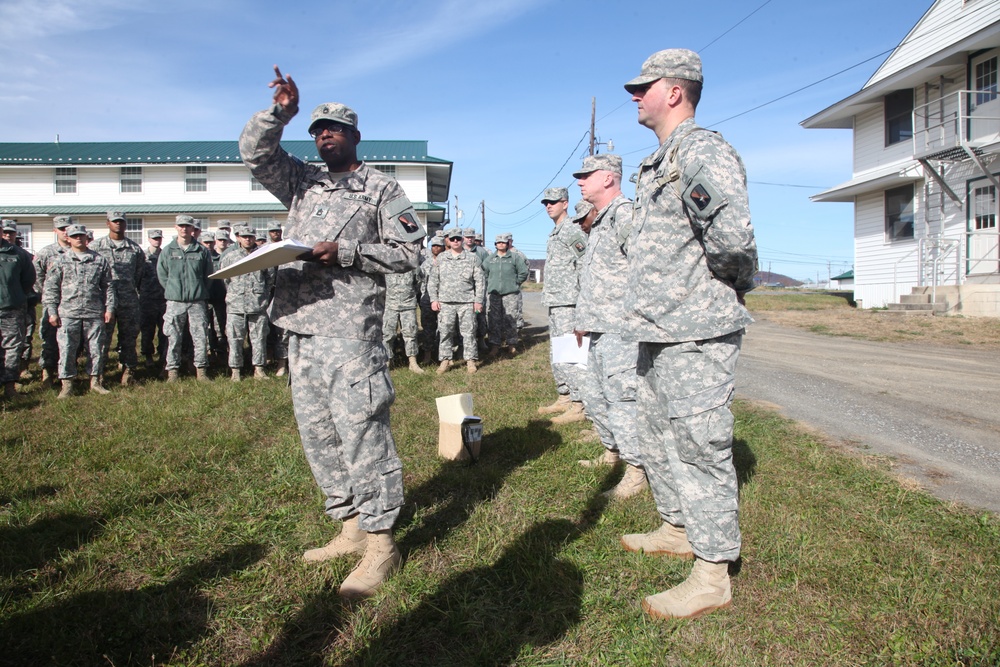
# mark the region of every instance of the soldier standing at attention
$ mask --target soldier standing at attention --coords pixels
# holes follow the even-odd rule
[[[34,290],[34,282],[36,274],[34,266],[34,256],[23,247],[23,240],[17,229],[16,220],[6,219],[1,221],[3,239],[16,249],[19,255],[31,265],[32,284],[29,290],[25,295],[26,299],[24,306],[25,313],[24,324],[22,328],[22,340],[19,371],[15,380],[27,371],[32,355],[32,340],[36,326],[36,306],[40,301],[40,295]],[[13,385],[7,385],[5,390],[10,397],[16,390]]]
[[[28,324],[27,307],[34,295],[35,271],[30,254],[25,250],[8,241],[7,225],[8,221],[4,221],[4,235],[0,242],[0,373],[4,388],[4,397],[9,398],[16,396],[15,384],[20,376],[22,363],[21,359]]]
[[[36,292],[44,294],[44,285],[49,264],[59,255],[68,251],[70,246],[65,230],[75,222],[71,216],[60,215],[53,218],[55,242],[40,249],[33,259],[36,272]],[[54,314],[46,312],[43,301],[43,308],[40,328],[41,347],[39,361],[42,371],[42,380],[43,384],[56,382],[58,378],[57,367],[59,356],[57,337],[57,329],[50,324],[49,315]]]
[[[431,364],[434,360],[434,355],[439,346],[438,335],[438,313],[432,309],[428,286],[430,277],[437,264],[437,258],[445,249],[446,239],[444,235],[436,235],[430,242],[429,257],[425,256],[419,270],[421,283],[420,307],[421,313],[421,327],[424,343],[424,364]]]
[[[163,238],[162,230],[152,229],[147,232],[148,247],[145,252],[146,260],[146,275],[140,287],[141,333],[140,347],[147,368],[154,368],[154,352],[158,352],[160,364],[164,363],[167,344],[163,328],[163,322],[166,306],[163,288],[158,279],[156,271]],[[154,338],[157,339],[154,347]]]
[[[383,341],[390,359],[392,359],[397,322],[400,327],[409,368],[412,372],[420,374],[424,372],[418,363],[417,323],[416,314],[418,303],[419,277],[418,268],[404,273],[386,274],[386,302],[383,327]]]
[[[617,455],[625,459],[627,466],[623,479],[607,494],[613,498],[627,498],[640,492],[647,485],[637,444],[636,425],[636,365],[637,345],[623,340],[628,315],[623,302],[627,291],[627,262],[624,249],[632,225],[632,202],[621,193],[621,157],[610,153],[585,157],[581,168],[572,175],[578,180],[582,195],[598,212],[592,226],[585,255],[581,261],[580,293],[576,311],[575,333],[580,337],[591,334],[587,370],[588,379],[581,384],[581,395],[587,415],[591,418],[605,448],[610,452],[591,464],[610,462]]]
[[[73,382],[77,374],[77,353],[82,339],[86,339],[89,358],[88,365],[91,391],[100,394],[110,393],[103,386],[106,326],[114,320],[116,296],[110,263],[98,253],[88,249],[87,229],[81,225],[71,225],[66,232],[71,244],[70,250],[59,255],[50,265],[44,288],[43,301],[50,325],[58,329],[59,347],[59,377],[63,388],[57,398],[69,398],[73,391]]]
[[[510,356],[516,354],[519,340],[517,323],[520,310],[518,304],[521,286],[528,276],[528,267],[523,255],[508,252],[511,234],[500,234],[495,238],[496,252],[490,255],[484,264],[489,312],[488,316],[490,349],[489,355],[496,358],[505,345]]]
[[[194,350],[194,363],[198,381],[210,381],[207,374],[208,356],[208,316],[206,303],[209,296],[208,277],[214,270],[211,253],[194,238],[195,220],[189,215],[177,215],[175,224],[176,238],[164,247],[157,262],[157,275],[167,302],[164,318],[164,329],[168,338],[166,370],[168,383],[179,380],[183,334],[189,330]]]
[[[738,484],[732,456],[734,379],[744,328],[753,321],[742,303],[757,270],[757,253],[748,205],[745,169],[740,156],[720,135],[697,126],[694,116],[703,86],[700,56],[688,50],[673,49],[655,53],[643,63],[640,75],[624,85],[638,106],[638,122],[655,132],[661,146],[640,165],[628,261],[630,338],[638,341],[639,427],[642,457],[663,525],[652,533],[623,536],[623,545],[630,550],[696,559],[690,575],[681,585],[644,599],[643,608],[655,618],[692,617],[732,604],[728,564],[740,557],[741,539],[738,523]]]
[[[547,240],[546,258],[542,300],[548,311],[548,325],[550,338],[571,334],[574,329],[576,305],[579,293],[579,262],[586,251],[587,237],[578,226],[568,220],[568,188],[548,188],[543,193],[542,203],[548,215],[555,225]],[[556,385],[558,396],[554,403],[538,408],[538,413],[543,415],[572,412],[573,422],[585,419],[579,390],[581,369],[578,365],[552,362],[552,372]],[[592,209],[589,203],[583,203]]]
[[[105,357],[110,347],[113,333],[117,324],[119,359],[122,369],[121,385],[134,384],[137,365],[136,341],[139,335],[141,316],[139,294],[146,275],[144,250],[136,243],[125,236],[126,219],[124,213],[117,211],[108,211],[107,216],[108,235],[95,241],[89,248],[106,259],[111,266],[116,297],[115,320],[108,324],[105,339]]]
[[[255,378],[265,378],[266,346],[268,327],[267,308],[271,298],[275,272],[272,268],[251,272],[225,279],[229,352],[228,362],[233,382],[239,381],[243,364],[243,341],[249,336]],[[251,228],[237,229],[238,246],[225,254],[221,260],[221,268],[225,268],[247,257],[255,248],[255,233]]]
[[[448,249],[437,257],[436,264],[429,278],[428,285],[432,309],[438,313],[439,345],[439,355],[440,363],[436,373],[443,374],[450,368],[454,351],[453,342],[456,326],[461,337],[468,373],[472,374],[477,371],[478,348],[477,343],[477,315],[482,312],[485,295],[485,277],[481,263],[477,256],[463,247],[462,229],[454,229],[448,239]]]
[[[271,243],[281,242],[283,234],[281,225],[277,221],[273,221],[267,226],[268,242]]]
[[[344,522],[341,533],[327,545],[304,552],[304,560],[315,562],[350,554],[365,554],[339,588],[343,597],[367,597],[400,567],[402,559],[391,533],[403,503],[402,467],[390,429],[389,409],[395,397],[382,338],[382,319],[385,302],[385,274],[417,269],[423,231],[414,210],[399,183],[358,159],[357,146],[361,139],[356,112],[341,103],[323,103],[312,111],[309,128],[324,167],[313,166],[287,154],[280,144],[284,127],[298,111],[299,91],[291,77],[283,77],[275,65],[274,105],[250,118],[240,138],[240,153],[251,174],[289,209],[286,230],[290,237],[314,247],[297,261],[278,268],[270,319],[289,334],[288,362],[294,408],[306,457],[325,496],[327,514]]]

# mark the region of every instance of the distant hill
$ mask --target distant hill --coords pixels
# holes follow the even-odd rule
[[[797,287],[803,284],[801,281],[795,279],[778,273],[763,271],[759,271],[754,279],[755,284],[760,287],[770,286],[775,287],[779,286],[784,287]]]

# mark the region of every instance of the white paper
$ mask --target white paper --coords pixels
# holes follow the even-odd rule
[[[587,364],[588,353],[590,344],[590,339],[589,335],[582,337],[582,344],[578,344],[577,339],[575,334],[572,333],[551,338],[552,359],[553,363],[571,363],[578,364],[585,367]]]
[[[440,421],[447,423],[460,424],[468,417],[473,416],[473,398],[471,393],[466,393],[440,397],[436,399],[436,403]]]
[[[281,241],[267,244],[250,253],[247,257],[210,275],[209,278],[216,279],[223,279],[277,266],[294,261],[302,254],[312,250],[312,246],[307,246],[290,238]]]

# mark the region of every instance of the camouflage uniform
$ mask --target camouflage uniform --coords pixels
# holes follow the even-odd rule
[[[207,311],[208,287],[208,277],[214,270],[211,256],[208,250],[194,239],[185,249],[175,239],[162,248],[157,263],[157,275],[167,301],[164,319],[164,330],[168,339],[166,370],[180,369],[183,336],[189,330],[194,350],[194,364],[196,368],[206,368],[208,364],[208,315]]]
[[[243,274],[226,279],[227,332],[229,345],[228,364],[231,369],[241,369],[243,365],[243,349],[244,341],[249,334],[252,357],[252,364],[256,367],[263,367],[266,362],[266,344],[268,328],[267,307],[270,301],[273,288],[275,270],[267,269]],[[225,268],[241,260],[251,253],[238,245],[223,254],[220,264],[221,268]]]
[[[464,360],[478,360],[478,351],[476,334],[477,320],[473,303],[483,304],[485,295],[485,277],[481,263],[476,255],[464,249],[457,256],[449,249],[440,254],[428,280],[428,290],[431,301],[439,303],[438,324],[440,341],[439,348],[439,360],[452,360],[454,333],[457,325],[463,344]]]
[[[118,328],[119,360],[123,366],[134,370],[137,366],[136,341],[139,334],[141,313],[139,296],[143,281],[147,278],[145,254],[142,247],[127,237],[118,242],[105,235],[90,245],[90,249],[98,253],[108,261],[112,269],[116,301],[115,321],[106,325],[105,346],[105,356],[109,350],[116,323]]]
[[[35,270],[28,252],[0,238],[0,383],[13,383],[19,378],[21,357],[25,342],[27,323],[27,308],[30,297],[34,295]]]
[[[757,254],[749,212],[744,165],[735,150],[717,134],[698,128],[692,117],[681,122],[662,145],[640,165],[628,264],[630,324],[629,339],[639,341],[639,430],[643,461],[660,516],[668,523],[684,527],[695,554],[704,561],[735,561],[740,551],[737,478],[732,458],[733,416],[731,412],[735,373],[744,327],[753,321],[736,296],[750,289],[757,266]]]
[[[39,361],[39,366],[50,371],[55,371],[58,363],[59,353],[57,338],[57,328],[48,323],[50,314],[45,307],[43,302],[41,321],[39,328],[39,334],[41,342]],[[61,255],[70,250],[68,247],[60,245],[57,241],[39,250],[33,261],[36,274],[36,291],[44,295],[44,286],[49,266]]]
[[[115,313],[116,299],[113,281],[113,274],[109,261],[90,249],[80,252],[69,249],[49,265],[44,287],[43,302],[46,312],[58,315],[61,322],[58,332],[59,358],[59,378],[63,380],[75,379],[77,372],[77,353],[82,339],[86,339],[89,358],[87,370],[88,375],[99,376],[104,373],[105,327],[104,316],[106,312]]]
[[[548,237],[542,302],[548,309],[550,338],[574,333],[575,313],[579,290],[579,264],[586,250],[588,237],[568,216],[560,223],[556,224]],[[581,375],[586,371],[577,364],[551,363],[558,394],[570,397],[572,401],[581,401],[579,391]]]
[[[397,321],[402,334],[406,357],[414,357],[418,354],[416,310],[418,303],[418,290],[419,284],[418,269],[403,273],[386,275],[386,303],[383,328],[383,341],[390,358],[392,357]]]
[[[516,328],[519,330],[524,327],[523,308],[523,293],[519,290],[516,294],[515,304]],[[521,258],[527,268],[529,266],[529,276],[530,274],[530,268],[529,261],[526,255],[512,245],[509,248],[509,253]]]
[[[527,279],[528,267],[523,255],[509,252],[502,256],[497,253],[491,254],[484,264],[488,302],[489,344],[499,346],[503,345],[516,346],[519,341],[518,331],[520,286]],[[502,237],[509,237],[509,235],[499,235],[498,240]]]
[[[143,356],[148,360],[154,356],[154,352],[158,353],[162,363],[165,358],[167,346],[167,340],[164,332],[163,323],[166,307],[166,301],[163,288],[157,277],[157,262],[162,250],[157,248],[155,252],[147,251],[145,255],[146,259],[146,276],[142,282],[140,290],[141,334],[141,340],[140,345]],[[154,348],[154,338],[158,339]]]
[[[304,450],[316,480],[327,497],[326,512],[336,520],[357,516],[360,529],[369,532],[391,529],[403,503],[402,465],[389,427],[389,408],[396,397],[388,372],[382,333],[386,273],[398,273],[417,268],[422,232],[409,199],[395,180],[362,163],[357,169],[335,178],[323,167],[304,163],[286,153],[280,146],[282,131],[293,115],[278,104],[253,116],[240,137],[241,156],[251,172],[289,210],[286,235],[308,245],[330,240],[339,243],[335,266],[297,261],[278,268],[270,319],[290,333],[288,355],[294,407]],[[357,121],[354,112],[341,105],[326,104],[313,113],[349,113]]]
[[[576,311],[576,329],[591,332],[588,362],[580,389],[581,397],[588,416],[592,420],[605,448],[617,452],[630,464],[638,467],[643,465],[638,449],[636,429],[636,374],[637,344],[622,339],[626,326],[627,313],[624,303],[627,287],[627,260],[623,248],[632,223],[632,202],[620,194],[599,212],[593,224],[585,254],[580,262],[580,291]]]
[[[429,282],[430,276],[436,266],[436,260],[429,247],[419,269],[420,282],[421,286],[419,303],[421,315],[421,331],[426,358],[425,361],[429,362],[431,357],[439,347],[438,332],[438,312],[432,309],[429,288]]]
[[[226,280],[208,279],[209,297],[207,301],[207,306],[209,330],[209,348],[214,358],[218,360],[224,359],[228,356]],[[212,258],[213,268],[213,273],[219,270],[221,265],[221,254],[212,249],[209,251]]]

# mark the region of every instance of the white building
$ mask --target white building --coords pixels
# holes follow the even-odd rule
[[[944,306],[949,314],[1000,315],[1000,238],[997,227],[1000,162],[1000,96],[998,92],[998,58],[1000,54],[1000,3],[995,0],[937,0],[860,91],[801,122],[805,128],[840,128],[853,130],[853,178],[811,198],[817,202],[854,202],[855,298],[862,307],[883,307],[915,291]]]
[[[245,222],[259,229],[274,220],[285,223],[288,211],[252,177],[240,159],[236,140],[213,142],[0,143],[0,217],[15,219],[29,249],[38,249],[54,241],[52,216],[71,214],[99,236],[106,234],[106,211],[119,210],[127,214],[127,235],[144,246],[147,229],[162,229],[169,239],[176,214],[186,213],[201,220],[203,229],[215,229],[219,220],[228,219],[234,223]],[[427,141],[360,141],[357,154],[370,165],[396,178],[412,202],[425,229],[435,230],[445,222],[445,208],[435,202],[448,202],[453,163],[427,155]],[[321,163],[313,141],[282,141],[285,150],[308,162]]]

